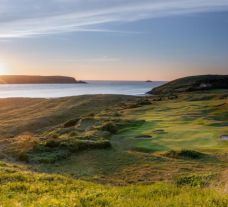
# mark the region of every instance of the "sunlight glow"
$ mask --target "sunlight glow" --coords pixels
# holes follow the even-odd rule
[[[8,70],[7,65],[4,63],[0,62],[0,75],[4,75],[7,74]]]

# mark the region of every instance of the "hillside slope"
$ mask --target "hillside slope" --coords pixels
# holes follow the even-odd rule
[[[166,94],[170,93],[187,92],[204,90],[221,89],[228,89],[228,75],[201,75],[199,76],[192,76],[178,79],[167,83],[161,86],[155,88],[148,92],[148,94]]]
[[[26,207],[79,207],[156,207],[160,206],[165,207],[181,207],[185,206],[192,207],[198,206],[203,207],[227,207],[228,198],[226,195],[207,189],[203,189],[198,187],[182,186],[177,186],[173,184],[159,183],[142,186],[130,185],[132,186],[121,187],[105,186],[83,181],[77,180],[70,177],[51,174],[42,174],[24,170],[25,169],[0,162],[0,176],[1,180],[0,191],[0,206],[5,207],[21,206]]]
[[[114,106],[117,104],[131,100],[135,100],[135,97],[118,95],[83,95],[85,96],[68,97],[64,98],[48,99],[41,99],[19,98],[14,98],[0,99],[0,137],[15,136],[21,133],[27,132],[31,132],[33,133],[42,131],[48,128],[65,122],[73,118],[78,118],[81,116],[93,113],[98,113],[101,111]]]
[[[0,206],[64,206],[92,206],[96,207],[105,206],[143,206],[147,207],[158,206],[188,207],[201,206],[225,207],[228,203],[228,182],[227,178],[228,166],[228,127],[228,90],[215,90],[202,92],[182,93],[174,97],[168,95],[139,97],[112,95],[103,95],[85,96],[51,99],[0,99],[0,128],[1,132],[0,143]]]

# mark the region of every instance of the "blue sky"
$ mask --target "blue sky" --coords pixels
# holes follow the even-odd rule
[[[187,75],[208,74],[228,74],[228,0],[117,0],[42,0],[0,0],[0,74],[29,74],[52,75],[67,75],[74,76],[79,79],[142,80],[148,79],[157,80],[169,80]]]

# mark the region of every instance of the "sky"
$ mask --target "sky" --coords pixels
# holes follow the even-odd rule
[[[228,0],[107,0],[0,0],[0,74],[45,75],[62,75],[71,76],[81,80],[170,80],[185,76],[204,74],[228,74]]]

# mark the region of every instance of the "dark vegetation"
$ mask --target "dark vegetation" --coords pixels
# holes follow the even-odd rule
[[[74,127],[78,122],[79,122],[80,118],[75,118],[77,119],[68,120],[70,121],[65,122],[63,126],[64,126],[64,128]]]
[[[57,140],[59,141],[52,140],[36,145],[33,150],[26,153],[23,157],[18,157],[23,161],[34,163],[54,163],[63,159],[67,159],[68,157],[74,153],[77,153],[85,150],[98,149],[103,149],[110,148],[111,146],[110,142],[107,140],[91,141],[93,140],[79,140],[69,139],[67,140]]]
[[[203,153],[192,150],[182,150],[178,151],[172,150],[170,151],[166,153],[165,152],[165,156],[173,158],[192,159],[202,159],[210,156]]]
[[[209,186],[213,178],[214,180],[216,176],[217,175],[209,174],[206,174],[202,175],[193,175],[185,176],[181,176],[176,179],[176,184],[179,186],[185,186],[200,187],[204,187]]]
[[[139,135],[134,138],[138,139],[151,139],[153,137],[150,135]]]

